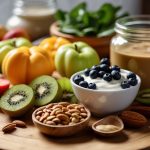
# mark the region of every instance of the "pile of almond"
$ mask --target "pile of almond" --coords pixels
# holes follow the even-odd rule
[[[79,104],[72,104],[65,102],[61,102],[59,103],[53,103],[39,109],[37,111],[35,114],[35,117],[38,121],[48,125],[71,125],[84,121],[87,117],[88,115],[86,110],[84,106]]]
[[[26,123],[20,120],[14,120],[13,122],[9,123],[2,128],[2,131],[5,133],[9,133],[15,130],[17,128],[15,127],[25,128],[26,127]]]

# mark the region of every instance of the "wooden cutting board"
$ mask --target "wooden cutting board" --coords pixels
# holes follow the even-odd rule
[[[95,134],[90,128],[76,135],[70,137],[56,138],[44,135],[45,134],[40,133],[38,129],[33,125],[32,120],[30,117],[32,113],[30,113],[23,118],[20,118],[20,120],[24,120],[27,124],[27,128],[23,129],[22,128],[18,128],[13,132],[10,134],[5,134],[0,130],[0,146],[0,150],[48,150],[150,150],[150,125],[140,129],[132,129],[124,130],[123,134],[120,135],[115,137],[103,137],[95,135]],[[5,125],[11,121],[8,116],[0,112],[0,129],[4,126]],[[97,119],[93,118],[92,117],[89,127]]]

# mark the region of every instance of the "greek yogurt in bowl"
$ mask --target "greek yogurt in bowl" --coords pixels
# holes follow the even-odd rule
[[[90,71],[93,69],[91,67],[86,73],[85,70],[78,72],[71,76],[71,82],[73,89],[74,92],[79,101],[85,105],[92,113],[93,114],[98,116],[102,116],[113,113],[119,111],[120,111],[126,108],[132,103],[135,98],[137,94],[141,84],[141,80],[139,76],[127,70],[121,69],[119,71],[120,75],[116,76],[110,75],[112,71],[108,71],[109,73],[105,72],[105,77],[104,75],[100,77],[98,76],[100,75],[91,75]],[[118,77],[117,80],[113,78],[117,77]],[[92,87],[90,86],[92,83]],[[110,65],[109,68],[111,68]],[[77,78],[80,77],[79,79]]]

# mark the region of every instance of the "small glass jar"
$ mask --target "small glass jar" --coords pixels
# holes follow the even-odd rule
[[[127,17],[119,19],[116,23],[115,30],[117,34],[112,38],[111,42],[110,53],[110,57],[112,65],[117,65],[124,69],[130,70],[134,72],[140,76],[142,80],[142,83],[141,88],[150,88],[150,16],[130,16],[132,17]]]
[[[10,29],[21,27],[27,30],[33,40],[38,38],[49,33],[49,28],[51,24],[54,20],[53,15],[55,13],[56,9],[56,4],[55,0],[15,0],[13,12],[13,16],[7,21],[7,28]]]

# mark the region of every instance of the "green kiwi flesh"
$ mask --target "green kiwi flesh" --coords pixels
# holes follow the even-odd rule
[[[42,75],[44,76],[41,76],[33,80],[30,84],[30,85],[32,88],[34,92],[35,100],[35,105],[38,106],[42,106],[52,102],[56,102],[59,101],[59,100],[62,95],[62,90],[60,86],[56,80],[56,79],[52,77],[47,75]]]
[[[61,77],[63,78],[60,78],[57,80],[61,87],[63,91],[64,92],[73,93],[73,90],[71,84],[70,79],[65,77]]]
[[[68,102],[74,104],[74,103],[78,103],[78,99],[76,97],[73,93],[64,93],[62,99],[62,101]]]
[[[5,94],[1,97],[0,104],[1,110],[5,113],[12,117],[15,117],[20,116],[24,114],[30,109],[31,109],[34,103],[34,94],[32,88],[26,85],[22,84],[18,85],[16,85],[12,87],[4,93]]]
[[[150,105],[150,89],[143,89],[145,90],[141,90],[138,94],[136,98],[137,101],[144,104],[149,105]]]

